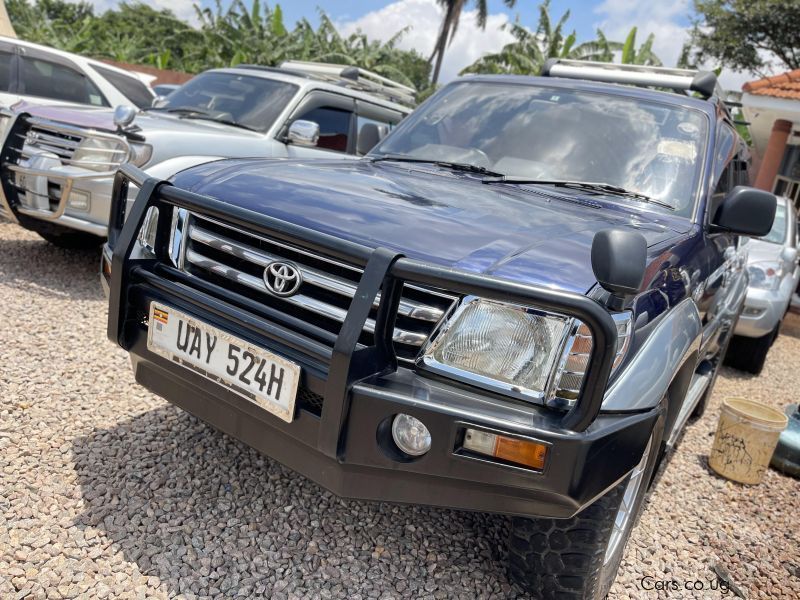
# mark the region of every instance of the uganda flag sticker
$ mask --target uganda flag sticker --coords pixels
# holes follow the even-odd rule
[[[153,319],[158,322],[166,326],[168,322],[168,312],[154,307],[153,312]]]

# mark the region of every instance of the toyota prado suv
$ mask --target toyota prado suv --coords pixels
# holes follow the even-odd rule
[[[703,411],[746,294],[747,278],[740,236],[763,236],[771,229],[776,203],[773,195],[744,186],[748,156],[711,73],[558,61],[547,64],[543,77],[481,76],[459,79],[445,86],[360,160],[219,160],[185,170],[166,182],[125,166],[116,178],[110,235],[102,260],[103,282],[109,295],[108,337],[130,353],[137,381],[155,393],[343,497],[504,513],[512,518],[508,554],[510,576],[537,598],[597,598],[609,591],[656,466],[689,419]],[[127,185],[140,187],[137,199],[125,216]],[[158,224],[151,230],[141,228],[146,219]]]

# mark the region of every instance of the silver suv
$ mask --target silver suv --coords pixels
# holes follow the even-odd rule
[[[75,247],[96,245],[106,237],[113,177],[120,164],[130,163],[159,178],[167,178],[184,169],[215,160],[234,157],[303,158],[363,155],[412,109],[415,90],[358,68],[314,63],[291,62],[278,69],[247,65],[203,72],[151,108],[140,111],[124,105],[113,109],[22,104],[0,114],[2,187],[0,213],[57,245]]]
[[[781,323],[800,278],[800,268],[798,264],[798,212],[791,200],[778,196],[775,219],[771,231],[765,237],[751,239],[745,246],[748,251],[749,286],[743,310],[737,323],[727,354],[726,363],[736,368],[756,374],[761,372],[771,345],[778,335]]]

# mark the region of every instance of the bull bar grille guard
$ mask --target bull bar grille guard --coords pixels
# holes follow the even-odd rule
[[[404,281],[459,293],[543,309],[580,319],[591,330],[594,348],[577,401],[555,424],[565,431],[584,432],[599,414],[615,353],[616,327],[610,314],[595,301],[584,295],[525,285],[485,275],[451,269],[404,257],[401,253],[382,247],[372,248],[226,203],[211,197],[176,188],[170,182],[149,176],[138,168],[125,164],[115,174],[108,237],[112,255],[109,288],[108,338],[115,343],[127,349],[124,331],[128,286],[139,281],[184,298],[205,301],[213,313],[261,330],[266,337],[277,327],[267,320],[254,318],[243,311],[238,315],[230,314],[229,306],[215,298],[209,285],[198,290],[187,281],[188,276],[168,264],[173,206],[365,267],[362,278],[332,349],[297,332],[288,342],[323,360],[330,357],[317,445],[319,450],[332,457],[340,457],[340,438],[349,410],[349,391],[354,384],[369,377],[397,371],[397,361],[391,338]],[[164,208],[158,211],[153,259],[129,260],[145,217],[151,207]],[[377,312],[373,345],[358,348],[358,340],[378,291],[382,290]],[[130,183],[140,188],[126,220],[124,211]]]
[[[20,153],[11,142],[13,137],[23,137],[30,128],[37,125],[45,125],[65,133],[79,134],[85,137],[94,137],[100,139],[111,139],[124,145],[127,150],[126,158],[130,156],[130,146],[123,137],[94,130],[88,130],[44,119],[37,118],[25,113],[18,114],[6,109],[0,109],[0,117],[11,119],[8,128],[8,133],[0,155],[1,168],[9,174],[7,178],[4,172],[0,186],[0,208],[6,216],[14,222],[18,221],[16,213],[49,221],[57,220],[64,215],[74,183],[78,181],[105,179],[115,176],[116,168],[111,170],[77,174],[64,174],[51,170],[44,170],[18,166],[15,162]],[[18,200],[19,190],[14,189],[10,179],[13,173],[18,173],[32,177],[43,177],[50,181],[58,182],[62,186],[58,202],[54,210],[24,207]]]

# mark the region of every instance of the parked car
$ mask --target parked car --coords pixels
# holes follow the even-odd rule
[[[113,107],[123,104],[132,104],[142,109],[151,105],[155,94],[137,75],[108,64],[46,46],[23,41],[18,39],[0,36],[0,106],[9,107],[22,100],[43,104],[68,104],[101,107]]]
[[[609,590],[658,461],[677,440],[690,415],[702,412],[747,290],[744,258],[737,245],[740,235],[767,235],[776,207],[773,195],[740,185],[748,155],[710,73],[556,60],[547,64],[546,77],[474,76],[447,84],[361,160],[222,160],[183,170],[168,182],[126,165],[119,172],[102,272],[109,298],[108,337],[130,353],[136,380],[155,393],[344,497],[512,514],[508,557],[511,575],[528,593],[547,598],[600,598]],[[141,189],[123,227],[127,184]],[[148,218],[157,222],[152,239],[142,228]],[[681,94],[652,90],[648,86],[677,88]],[[642,88],[586,80],[638,83]]]
[[[157,96],[166,97],[181,86],[177,84],[158,84],[152,87]]]
[[[744,307],[736,326],[727,354],[726,363],[735,368],[756,374],[762,371],[768,352],[778,335],[783,318],[788,310],[794,292],[800,280],[800,268],[798,264],[798,248],[800,241],[797,226],[797,210],[789,198],[778,197],[773,227],[766,236],[747,242],[748,257],[749,286]]]
[[[116,110],[20,105],[0,115],[2,189],[0,211],[60,247],[98,246],[106,236],[113,176],[118,166],[127,162],[163,179],[187,167],[227,157],[309,158],[327,156],[362,156],[411,110],[414,90],[358,68],[295,62],[278,69],[248,65],[208,71],[198,75],[151,108],[139,111],[123,106]]]

